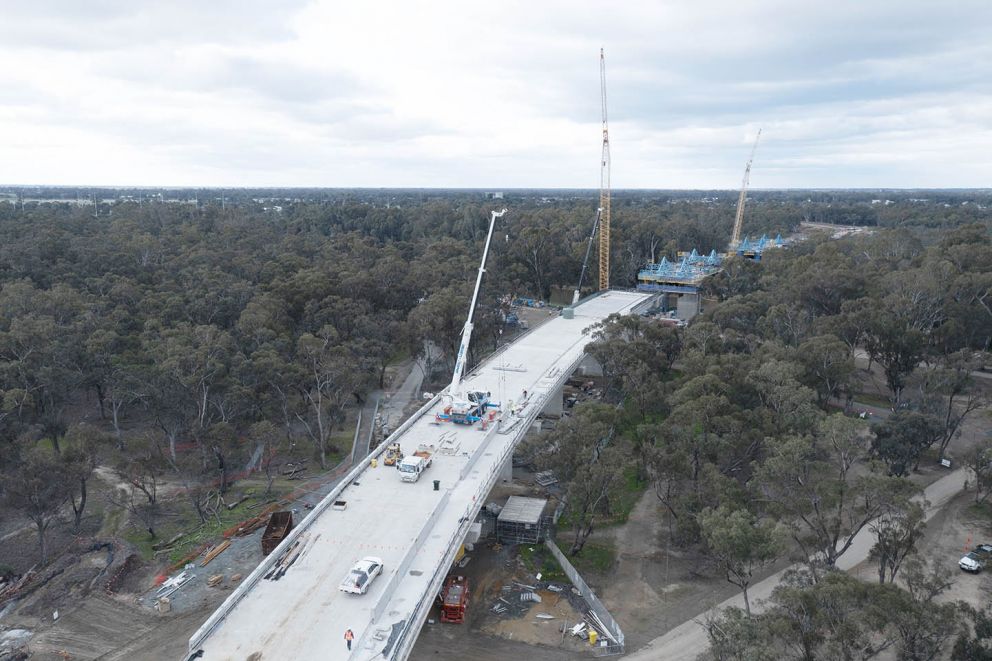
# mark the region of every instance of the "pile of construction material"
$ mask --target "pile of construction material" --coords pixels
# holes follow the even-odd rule
[[[267,580],[277,581],[300,559],[308,552],[310,548],[321,536],[321,533],[312,538],[310,533],[306,532],[295,540],[290,545],[273,565],[263,578]]]
[[[559,481],[555,475],[553,470],[547,470],[535,474],[535,482],[542,487],[548,487],[558,483]]]
[[[570,628],[571,634],[584,640],[599,641],[601,645],[605,643],[617,645],[620,644],[612,633],[592,610],[587,610],[583,616],[583,621]],[[591,639],[591,633],[595,633],[595,637]]]
[[[540,594],[550,592],[555,594],[555,604],[563,598],[567,600],[581,613],[588,608],[578,591],[570,586],[552,582],[542,581],[536,581],[531,585],[515,582],[502,586],[500,594],[490,608],[492,612],[502,617],[516,618],[521,617],[527,613],[535,603],[543,603],[545,598]]]
[[[156,601],[165,599],[168,604],[168,597],[180,589],[189,582],[196,578],[192,565],[187,565],[187,568],[174,576],[167,579],[160,587],[156,593]]]

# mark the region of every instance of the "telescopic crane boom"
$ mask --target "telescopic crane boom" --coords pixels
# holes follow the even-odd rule
[[[588,240],[587,249],[580,274],[578,285],[574,292],[572,304],[573,306],[577,304],[580,298],[582,285],[587,268],[590,255],[597,228],[599,224],[602,212],[602,208],[598,208],[590,236]]]
[[[473,328],[474,312],[483,277],[496,219],[503,216],[508,211],[504,208],[500,212],[492,211],[490,224],[482,258],[478,272],[475,287],[471,301],[466,322],[463,329],[462,337],[457,356],[452,379],[448,392],[449,396],[455,399],[460,398],[460,387],[467,359],[467,355]]]
[[[760,139],[761,129],[759,130],[749,158],[747,162],[737,206],[736,215],[730,244],[729,248],[731,252],[735,251],[740,243],[743,219],[750,174],[753,159]]]

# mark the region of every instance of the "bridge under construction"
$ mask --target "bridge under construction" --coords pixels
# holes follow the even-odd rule
[[[502,348],[462,380],[466,391],[488,393],[499,406],[494,417],[465,426],[437,420],[446,412],[444,393],[433,398],[374,450],[370,459],[378,460],[389,444],[399,443],[407,456],[420,448],[429,448],[433,462],[419,481],[403,482],[397,470],[369,460],[357,466],[243,582],[189,640],[189,653],[207,661],[257,659],[406,660],[458,551],[493,485],[510,470],[513,450],[543,410],[561,410],[563,385],[585,360],[584,347],[592,340],[588,328],[614,314],[632,314],[647,307],[653,294],[608,290],[589,298]],[[382,559],[384,570],[363,596],[339,591],[338,586],[356,561],[369,555]],[[355,634],[350,652],[343,634],[349,629]]]

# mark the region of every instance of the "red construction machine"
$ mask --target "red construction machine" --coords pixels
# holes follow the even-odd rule
[[[469,590],[467,578],[461,576],[451,576],[447,580],[441,593],[441,611],[440,620],[444,623],[464,623],[468,602]]]

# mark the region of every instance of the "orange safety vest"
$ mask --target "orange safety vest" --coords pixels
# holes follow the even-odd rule
[[[352,631],[350,629],[345,632],[344,636],[345,640],[346,640],[350,641],[354,639],[354,635]]]

